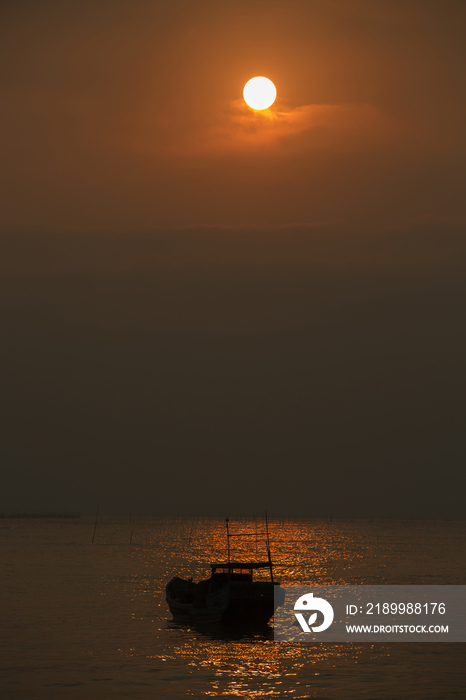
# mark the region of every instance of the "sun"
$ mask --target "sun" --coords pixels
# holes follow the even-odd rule
[[[264,110],[271,106],[276,99],[277,93],[274,83],[266,77],[259,76],[251,79],[245,84],[243,91],[243,97],[248,106],[257,111]]]

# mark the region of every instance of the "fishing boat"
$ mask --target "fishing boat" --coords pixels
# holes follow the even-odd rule
[[[192,623],[265,624],[269,622],[278,606],[284,604],[284,591],[274,579],[267,524],[266,523],[267,546],[267,561],[239,561],[230,559],[230,537],[250,536],[250,533],[229,533],[229,519],[226,519],[228,557],[227,561],[210,563],[210,577],[197,583],[191,579],[174,578],[166,585],[166,600],[174,619],[183,623]],[[261,569],[269,571],[270,580],[254,580],[254,573]]]

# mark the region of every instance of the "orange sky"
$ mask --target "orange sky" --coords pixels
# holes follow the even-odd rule
[[[49,227],[60,230],[132,230],[172,226],[311,223],[321,222],[370,227],[398,224],[434,217],[451,222],[465,221],[463,192],[465,101],[464,80],[465,50],[463,31],[466,10],[463,2],[440,3],[348,0],[267,2],[164,1],[123,0],[119,2],[27,0],[20,3],[4,2],[1,8],[0,60],[5,69],[0,82],[1,227]],[[252,76],[264,74],[276,82],[279,96],[269,115],[254,114],[241,99],[243,84]]]

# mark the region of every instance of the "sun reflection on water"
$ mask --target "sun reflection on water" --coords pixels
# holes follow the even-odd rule
[[[338,646],[308,645],[279,644],[267,639],[257,642],[228,641],[226,637],[223,642],[211,640],[200,642],[197,648],[180,646],[177,650],[177,655],[186,658],[187,665],[201,672],[207,672],[210,688],[202,693],[207,696],[230,696],[247,698],[264,696],[301,698],[310,697],[309,692],[310,687],[324,686],[338,659],[348,657],[348,650]],[[351,653],[353,664],[357,661],[356,656],[353,649]]]
[[[189,668],[205,677],[208,688],[201,694],[211,697],[285,697],[302,698],[309,697],[312,687],[324,688],[338,660],[344,658],[354,664],[357,660],[357,651],[353,648],[348,656],[348,650],[338,645],[281,644],[273,642],[273,622],[264,630],[255,633],[222,628],[201,632],[188,628],[183,629],[172,622],[168,624],[173,632],[177,631],[178,642],[174,648],[176,660],[184,660]],[[321,583],[334,584],[345,583],[352,564],[367,555],[367,544],[352,538],[348,542],[325,523],[310,523],[283,522],[270,528],[270,538],[276,578],[284,585]],[[179,540],[175,550],[185,567],[179,575],[193,575],[195,580],[206,577],[208,562],[226,559],[225,525],[219,521],[198,523],[198,528],[191,526],[188,538]],[[258,535],[256,543],[256,522],[250,521],[238,524],[237,529],[250,534],[250,539],[237,539],[231,552],[231,559],[266,559],[264,540]]]

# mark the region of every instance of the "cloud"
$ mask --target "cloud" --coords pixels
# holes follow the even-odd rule
[[[379,129],[386,121],[377,109],[369,105],[355,105],[350,104],[336,105],[313,104],[290,108],[284,106],[259,112],[254,112],[244,105],[242,99],[231,103],[230,109],[225,111],[221,120],[216,124],[205,130],[202,141],[197,140],[198,146],[215,151],[259,148],[264,145],[268,146],[289,137],[296,137],[307,133],[319,137],[320,141],[314,141],[314,145],[321,145],[330,132],[337,137],[367,130]]]
[[[326,150],[337,147],[344,150],[352,150],[362,142],[385,143],[401,130],[396,121],[371,104],[312,104],[292,107],[282,102],[264,111],[252,111],[241,98],[221,105],[214,105],[210,112],[206,111],[199,115],[159,115],[153,120],[142,120],[136,115],[132,124],[128,123],[126,142],[127,147],[148,155],[162,152],[181,157],[200,157],[219,154],[258,151],[266,147],[272,156],[283,143],[290,147],[293,143],[295,149]]]

